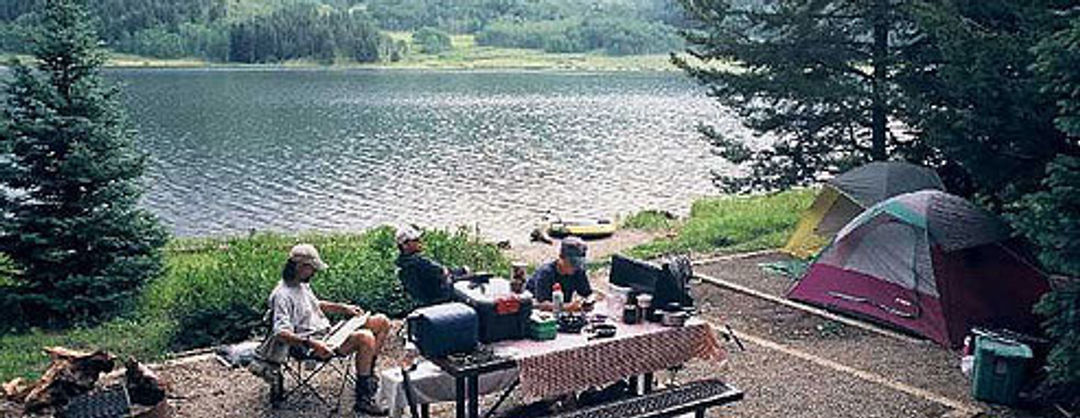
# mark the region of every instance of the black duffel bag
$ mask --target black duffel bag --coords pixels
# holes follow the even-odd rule
[[[445,357],[450,354],[472,352],[478,346],[478,331],[479,325],[476,310],[462,303],[452,302],[420,308],[412,312],[406,319],[408,338],[418,349],[423,356],[431,358]]]
[[[616,254],[612,256],[609,281],[614,285],[631,288],[634,293],[645,293],[653,295],[652,304],[656,307],[664,307],[673,302],[678,303],[684,307],[694,307],[694,301],[691,295],[689,283],[693,276],[690,260],[684,256],[677,256],[665,261],[659,266],[652,263]]]

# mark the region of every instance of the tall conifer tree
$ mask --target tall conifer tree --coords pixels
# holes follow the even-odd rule
[[[816,0],[781,0],[758,2],[723,0],[681,0],[697,27],[685,33],[693,60],[674,55],[674,63],[710,88],[709,94],[741,117],[742,123],[753,130],[774,137],[773,146],[755,149],[709,126],[702,129],[724,158],[738,164],[748,164],[748,176],[719,178],[718,184],[729,191],[768,189],[810,183],[821,172],[834,171],[872,160],[884,160],[899,149],[911,144],[890,132],[889,123],[894,111],[894,86],[889,75],[901,56],[920,46],[904,37],[911,26],[897,0],[820,1]]]
[[[136,205],[142,193],[140,182],[146,158],[134,148],[134,134],[117,99],[119,88],[105,84],[100,71],[105,58],[86,8],[79,0],[47,0],[33,44],[35,68],[13,61],[12,79],[6,83],[6,102],[3,108],[4,129],[0,129],[0,250],[14,262],[17,270],[14,288],[4,289],[7,307],[27,322],[53,324],[102,320],[128,306],[141,286],[162,269],[161,249],[168,236],[155,217]]]

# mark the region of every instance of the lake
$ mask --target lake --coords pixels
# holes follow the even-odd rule
[[[143,204],[161,217],[179,236],[242,234],[254,229],[290,232],[359,230],[385,223],[409,223],[438,227],[468,226],[493,239],[525,240],[541,216],[549,211],[566,216],[614,216],[653,207],[684,214],[694,198],[714,192],[709,170],[725,168],[694,128],[698,123],[712,123],[730,132],[740,132],[733,120],[704,95],[704,89],[679,73],[581,73],[500,71],[347,70],[214,68],[210,69],[109,70],[106,75],[125,84],[125,103],[140,134],[138,145],[151,156]]]

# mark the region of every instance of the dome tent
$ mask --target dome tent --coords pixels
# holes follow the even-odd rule
[[[873,162],[848,171],[830,180],[825,184],[813,203],[800,219],[795,231],[782,251],[800,258],[806,258],[817,254],[845,224],[866,209],[888,198],[905,193],[928,189],[945,190],[942,181],[933,170],[903,162]]]
[[[1022,332],[1037,332],[1038,322],[1031,308],[1049,288],[1047,279],[1030,260],[1019,253],[1006,225],[994,215],[984,211],[962,198],[935,190],[925,190],[894,196],[864,211],[840,230],[831,244],[819,255],[806,274],[788,293],[789,298],[871,318],[922,335],[945,346],[956,347],[973,326],[1000,327]]]

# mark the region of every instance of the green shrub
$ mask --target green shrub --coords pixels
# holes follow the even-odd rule
[[[728,252],[749,251],[779,247],[788,239],[802,213],[811,203],[816,191],[808,188],[765,195],[717,197],[698,200],[692,205],[690,217],[678,228],[676,237],[660,239],[631,249],[628,253],[634,257],[651,258],[671,253],[724,251]]]
[[[149,286],[142,301],[143,314],[153,317],[175,318],[179,326],[170,345],[175,350],[243,340],[255,333],[267,308],[267,297],[278,282],[287,252],[295,243],[306,242],[315,245],[330,268],[319,273],[312,281],[312,288],[320,298],[331,301],[345,301],[399,318],[413,308],[398,282],[394,262],[397,256],[393,228],[381,227],[360,234],[344,234],[292,236],[273,234],[263,234],[221,241],[203,240],[181,240],[171,244],[167,275]],[[468,265],[475,269],[508,272],[508,265],[496,246],[481,242],[463,230],[455,232],[432,230],[424,234],[429,255],[449,265]]]
[[[452,49],[452,41],[448,33],[429,27],[425,27],[418,30],[412,34],[412,40],[413,44],[418,45],[420,52],[430,54],[437,54]]]

